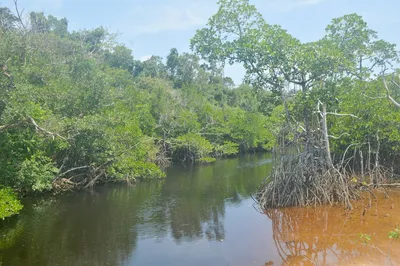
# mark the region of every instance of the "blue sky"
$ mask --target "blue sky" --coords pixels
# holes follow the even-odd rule
[[[131,48],[136,59],[145,59],[152,55],[166,56],[171,48],[175,47],[181,52],[189,52],[189,41],[197,29],[203,27],[206,23],[208,18],[217,11],[217,0],[19,0],[19,6],[27,11],[40,11],[60,17],[66,17],[69,21],[70,29],[89,29],[102,26],[115,33],[119,33],[118,40]],[[400,17],[398,13],[400,9],[400,0],[394,0],[256,0],[250,0],[264,16],[270,24],[280,24],[294,36],[304,42],[317,40],[323,36],[325,27],[332,18],[355,12],[362,15],[372,29],[378,31],[379,37],[400,46]],[[231,76],[236,82],[240,82],[244,72],[239,65],[226,69],[226,75]],[[0,0],[0,6],[13,7],[13,0]]]

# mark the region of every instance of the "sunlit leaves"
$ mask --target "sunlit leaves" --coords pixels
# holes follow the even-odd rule
[[[16,195],[11,189],[7,188],[0,188],[0,220],[18,213],[23,207],[17,198]]]
[[[331,23],[326,28],[326,34],[325,39],[332,42],[342,51],[344,58],[353,64],[345,66],[346,72],[361,79],[367,78],[375,71],[380,71],[385,70],[391,67],[393,63],[398,61],[398,53],[396,50],[395,45],[379,39],[376,31],[370,29],[362,17],[356,14],[349,14],[338,18],[333,19]]]

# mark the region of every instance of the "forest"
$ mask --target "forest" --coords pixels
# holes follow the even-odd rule
[[[135,60],[131,50],[115,41],[115,36],[101,27],[95,29],[76,32],[68,32],[68,21],[32,11],[27,22],[16,13],[3,6],[0,10],[0,94],[0,178],[1,192],[0,217],[6,217],[21,209],[14,192],[20,196],[78,188],[88,188],[98,183],[121,181],[131,182],[165,177],[162,169],[172,163],[211,163],[218,157],[235,155],[244,152],[269,150],[273,145],[273,121],[268,118],[279,102],[272,93],[244,84],[237,87],[229,77],[224,77],[222,67],[203,64],[197,55],[186,53],[180,53],[173,47],[165,59],[156,55],[143,62]],[[279,116],[279,108],[275,113]]]
[[[240,63],[246,70],[245,82],[275,92],[281,96],[284,113],[283,123],[277,129],[274,168],[270,178],[266,179],[256,197],[262,209],[297,206],[299,207],[341,203],[351,210],[353,201],[359,198],[359,188],[370,191],[382,185],[387,185],[397,178],[398,169],[395,169],[398,158],[398,109],[399,79],[397,67],[399,60],[399,54],[395,45],[379,38],[377,32],[369,28],[365,20],[355,13],[332,19],[331,23],[325,27],[325,35],[317,41],[304,43],[294,37],[279,25],[270,25],[248,0],[220,0],[218,12],[210,18],[206,27],[197,31],[191,42],[191,48],[207,62]]]
[[[395,45],[380,39],[375,31],[356,13],[336,18],[327,26],[325,35],[315,42],[303,43],[277,25],[269,25],[248,0],[219,0],[219,11],[210,18],[205,28],[199,29],[190,41],[192,53],[181,53],[173,47],[168,55],[154,56],[144,62],[134,58],[134,51],[117,41],[117,36],[101,27],[89,30],[71,31],[68,27],[68,19],[33,11],[26,17],[21,16],[17,5],[15,11],[0,6],[0,218],[11,216],[23,209],[19,199],[25,196],[91,187],[99,183],[116,182],[134,182],[165,177],[164,169],[172,164],[212,163],[218,158],[236,155],[240,153],[269,151],[299,154],[303,169],[275,167],[275,173],[297,172],[295,177],[286,174],[275,179],[273,190],[283,194],[300,189],[317,194],[313,199],[294,198],[285,203],[275,195],[265,206],[308,205],[313,201],[323,203],[350,200],[351,195],[342,196],[338,191],[352,187],[381,183],[397,177],[400,146],[400,103],[400,82],[398,69],[399,55]],[[224,75],[225,64],[242,64],[247,73],[241,85]],[[323,177],[326,169],[330,174],[329,178],[314,178],[316,174]],[[329,196],[325,196],[327,186],[334,187]],[[305,168],[313,169],[313,174],[302,173]],[[316,190],[310,189],[318,180]],[[336,185],[339,178],[344,185]]]

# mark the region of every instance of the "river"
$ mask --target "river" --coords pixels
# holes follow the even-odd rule
[[[262,181],[269,173],[272,167],[270,154],[256,154],[221,160],[211,165],[186,167],[175,166],[168,169],[166,180],[146,182],[136,185],[105,185],[90,191],[24,200],[25,207],[19,216],[0,222],[0,266],[28,265],[39,265],[153,265],[157,266],[218,265],[224,266],[247,265],[345,265],[349,264],[382,265],[389,262],[379,249],[385,253],[390,250],[392,262],[400,261],[400,245],[396,242],[390,244],[387,234],[400,222],[399,208],[400,204],[398,191],[390,192],[393,196],[386,200],[379,193],[376,198],[360,201],[350,213],[341,207],[295,208],[270,211],[266,214],[258,212],[250,195],[255,192]],[[361,233],[370,234],[372,239],[367,247],[359,238]]]

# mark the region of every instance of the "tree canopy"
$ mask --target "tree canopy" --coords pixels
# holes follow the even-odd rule
[[[286,116],[286,123],[282,123],[279,138],[281,148],[277,154],[294,158],[296,163],[291,164],[291,160],[276,160],[275,171],[272,175],[273,181],[265,185],[265,190],[261,192],[262,204],[265,208],[318,203],[326,203],[344,200],[349,206],[349,188],[347,176],[349,172],[359,172],[362,180],[368,175],[368,181],[375,184],[383,180],[380,170],[381,163],[386,166],[393,167],[386,161],[398,155],[388,151],[398,146],[392,125],[397,128],[399,123],[397,111],[390,107],[391,103],[399,107],[398,102],[392,97],[396,82],[393,78],[390,89],[387,84],[388,74],[397,72],[394,68],[399,61],[399,55],[395,45],[378,38],[378,33],[370,28],[360,15],[349,14],[332,20],[326,28],[326,33],[319,40],[311,42],[302,42],[290,34],[280,26],[269,24],[248,0],[220,0],[218,12],[210,17],[205,28],[199,29],[191,40],[191,49],[210,65],[241,64],[246,71],[245,81],[255,87],[269,91],[277,96],[281,96]],[[353,162],[353,167],[343,164],[349,160]],[[349,149],[353,151],[351,155],[347,153]],[[391,125],[382,121],[391,121]]]
[[[272,143],[267,118],[274,105],[273,100],[263,96],[268,108],[257,103],[255,95],[262,95],[251,87],[234,87],[232,80],[222,75],[222,71],[217,67],[210,69],[200,64],[200,58],[193,54],[180,52],[173,48],[165,60],[160,56],[155,55],[143,62],[135,59],[131,49],[115,41],[115,36],[101,27],[93,29],[71,32],[68,28],[68,19],[61,19],[39,12],[31,12],[27,21],[19,21],[19,15],[2,6],[0,12],[0,187],[4,187],[0,196],[10,202],[13,198],[12,190],[20,195],[80,187],[90,187],[100,182],[119,181],[135,182],[140,180],[165,177],[162,167],[174,162],[195,163],[209,163],[218,157],[235,155],[241,152],[270,149]],[[1,211],[0,218],[13,213]],[[14,211],[19,211],[19,205],[14,205]],[[249,100],[244,101],[238,94]]]
[[[369,167],[378,161],[394,167],[400,145],[400,138],[398,134],[399,110],[392,107],[400,98],[398,71],[394,69],[399,59],[395,45],[378,38],[378,34],[358,14],[350,14],[332,20],[318,41],[303,43],[278,25],[270,25],[248,0],[220,0],[218,12],[210,18],[205,28],[198,30],[190,43],[194,53],[180,52],[173,47],[165,58],[155,54],[143,62],[134,58],[134,51],[116,41],[116,36],[102,27],[87,30],[73,31],[68,30],[68,20],[39,12],[31,12],[26,22],[6,7],[0,7],[0,183],[2,194],[12,202],[16,191],[19,195],[79,187],[90,187],[100,182],[121,181],[133,182],[146,179],[161,178],[165,175],[162,169],[170,163],[209,163],[222,156],[231,156],[242,152],[271,150],[282,136],[283,129],[290,125],[295,130],[285,136],[285,144],[299,138],[307,139],[305,147],[314,150],[312,140],[322,126],[320,104],[326,105],[327,128],[333,161],[337,162],[352,153],[368,154],[362,162],[357,158],[356,170]],[[242,64],[246,71],[244,83],[235,85],[230,77],[225,77],[223,69],[226,64]],[[21,207],[15,203],[15,212]]]

